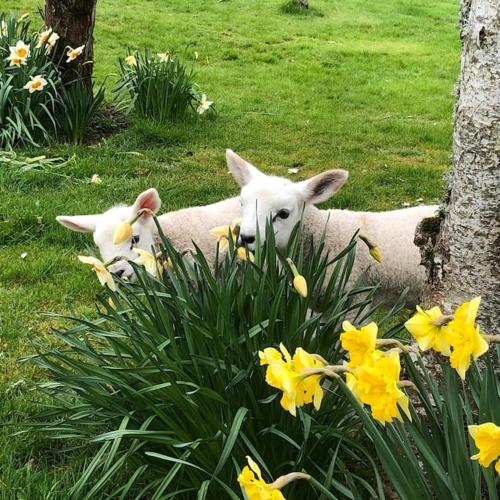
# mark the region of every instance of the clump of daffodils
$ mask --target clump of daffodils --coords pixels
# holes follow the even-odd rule
[[[437,306],[425,311],[417,305],[417,313],[405,323],[405,327],[413,336],[422,351],[433,349],[445,356],[449,356],[451,366],[455,369],[462,379],[464,379],[472,359],[476,360],[488,350],[488,342],[499,342],[498,336],[485,335],[480,333],[480,327],[476,323],[476,318],[481,298],[477,297],[468,302],[461,304],[452,315],[444,315]]]
[[[286,500],[280,490],[288,484],[296,480],[301,479],[309,480],[310,476],[304,473],[294,472],[280,477],[272,483],[268,484],[263,480],[261,471],[258,465],[251,457],[247,456],[248,465],[245,466],[238,477],[238,482],[244,490],[248,500]]]
[[[400,389],[402,384],[399,379],[401,368],[399,353],[400,349],[392,349],[388,351],[382,351],[376,348],[377,344],[386,344],[391,342],[384,339],[377,340],[378,326],[373,322],[358,330],[346,320],[343,324],[344,332],[340,337],[342,347],[349,353],[349,360],[346,366],[350,369],[346,374],[346,384],[356,397],[360,403],[370,406],[372,417],[382,423],[392,422],[394,418],[402,420],[400,409],[411,419],[408,396]]]
[[[490,466],[492,462],[496,460],[495,469],[498,474],[500,474],[500,427],[491,422],[487,422],[480,425],[469,425],[468,428],[470,434],[473,439],[479,452],[471,457],[474,460],[478,460],[480,465],[486,468]]]

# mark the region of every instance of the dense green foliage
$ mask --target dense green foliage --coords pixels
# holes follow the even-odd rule
[[[49,381],[39,386],[56,399],[41,417],[40,428],[59,439],[98,443],[99,449],[72,491],[79,498],[86,492],[90,498],[116,487],[112,496],[125,495],[131,490],[146,498],[164,498],[163,494],[205,498],[221,495],[235,498],[237,476],[248,454],[257,457],[270,477],[305,469],[330,492],[351,498],[355,495],[381,496],[381,480],[365,446],[360,421],[339,391],[333,388],[317,413],[300,412],[296,419],[281,409],[277,396],[264,381],[264,369],[258,366],[258,351],[282,342],[293,351],[297,346],[341,363],[338,337],[341,324],[347,313],[357,322],[363,322],[378,309],[371,303],[377,288],[347,285],[356,252],[355,242],[335,258],[324,253],[322,244],[308,251],[307,260],[295,232],[289,252],[309,284],[310,298],[306,301],[293,290],[291,271],[275,248],[272,230],[268,229],[266,243],[256,255],[255,264],[227,256],[216,263],[214,274],[201,253],[185,259],[173,250],[165,239],[164,257],[173,263],[158,281],[139,269],[137,283],[124,282],[117,293],[107,292],[100,301],[106,310],[96,319],[74,318],[78,326],[56,332],[63,346],[41,352],[33,361],[49,373]],[[288,488],[292,498],[312,497],[309,484],[302,482]],[[401,308],[400,304],[379,320],[382,326]],[[307,308],[321,303],[322,315]],[[112,298],[116,311],[107,303],[106,294]],[[393,336],[398,327],[386,331]]]

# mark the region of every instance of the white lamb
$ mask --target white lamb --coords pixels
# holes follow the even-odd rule
[[[113,236],[116,228],[120,223],[130,220],[140,209],[148,209],[156,214],[161,207],[161,200],[156,189],[152,188],[140,194],[132,206],[121,205],[115,206],[101,214],[69,216],[57,216],[57,221],[73,231],[93,233],[94,242],[98,248],[103,261],[110,261],[116,257],[121,257],[125,258],[109,266],[109,270],[116,275],[129,278],[133,276],[133,270],[126,259],[133,260],[139,256],[132,249],[138,248],[150,251],[152,247],[159,239],[157,229],[153,219],[150,215],[144,214],[132,225],[133,229],[132,239],[116,246],[113,242]],[[169,238],[178,252],[185,252],[194,248],[193,241],[200,247],[209,262],[215,261],[216,250],[217,246],[216,241],[209,231],[213,227],[228,224],[240,215],[240,207],[239,198],[233,198],[205,206],[187,208],[165,214],[158,217],[162,230]]]
[[[267,220],[271,218],[278,247],[285,248],[293,228],[302,216],[304,238],[318,241],[325,230],[325,245],[331,255],[335,255],[346,247],[356,230],[381,249],[383,258],[380,264],[373,260],[366,245],[359,245],[351,279],[355,281],[365,270],[369,283],[380,283],[384,294],[392,297],[399,294],[404,288],[409,287],[411,291],[409,299],[415,301],[425,281],[425,272],[420,263],[420,254],[413,241],[417,224],[424,218],[433,216],[439,206],[424,206],[384,212],[358,212],[347,210],[320,210],[313,205],[328,199],[341,188],[348,178],[348,172],[341,170],[330,170],[303,182],[294,183],[283,178],[266,175],[228,149],[226,156],[228,166],[241,188],[241,213],[240,242],[252,251],[255,240],[256,227],[264,228]]]

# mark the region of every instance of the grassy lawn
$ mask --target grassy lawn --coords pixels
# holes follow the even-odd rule
[[[298,167],[297,181],[331,167],[343,167],[352,173],[348,185],[327,206],[371,210],[397,208],[404,203],[435,202],[442,196],[442,175],[449,165],[453,95],[459,62],[456,1],[382,0],[378,2],[311,0],[314,10],[307,16],[281,13],[281,0],[250,2],[243,0],[129,0],[98,2],[95,57],[97,81],[106,81],[109,99],[117,71],[117,57],[125,55],[126,47],[141,48],[148,45],[158,52],[173,50],[199,53],[196,81],[218,108],[216,118],[169,127],[131,121],[128,129],[89,147],[55,146],[25,153],[76,158],[62,171],[23,172],[0,165],[0,421],[17,422],[33,409],[33,396],[20,381],[43,376],[17,361],[18,356],[32,352],[31,339],[40,338],[50,343],[50,328],[56,324],[36,313],[42,310],[92,313],[97,282],[89,270],[74,258],[91,243],[91,237],[69,232],[55,222],[55,215],[100,212],[116,202],[131,202],[140,191],[154,185],[162,196],[164,211],[216,201],[238,193],[224,163],[224,149],[230,147],[266,171],[286,176],[288,167]],[[63,498],[86,457],[37,436],[12,436],[17,426],[4,426],[0,432],[0,498]],[[3,0],[1,9],[30,12],[38,27],[36,0]],[[90,185],[89,178],[96,173],[102,177],[102,185]]]

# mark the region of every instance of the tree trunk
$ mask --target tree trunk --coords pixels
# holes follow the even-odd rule
[[[449,177],[449,191],[442,214],[437,219],[425,219],[417,230],[415,242],[420,247],[423,260],[428,272],[428,284],[423,293],[423,305],[440,304],[450,313],[458,304],[478,296],[483,296],[479,314],[479,322],[485,333],[497,334],[500,317],[500,170],[499,166],[500,134],[500,16],[497,0],[461,0],[461,31],[462,49],[460,78],[454,119],[453,160],[452,170]]]
[[[46,0],[44,18],[46,26],[51,28],[59,34],[61,38],[56,46],[56,61],[60,61],[64,74],[63,78],[67,81],[73,79],[80,74],[88,84],[90,84],[93,70],[93,33],[95,22],[96,0]],[[69,47],[74,48],[85,45],[84,51],[78,59],[68,64],[66,62],[66,53]]]

